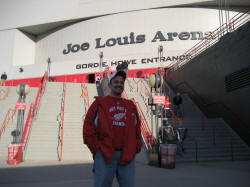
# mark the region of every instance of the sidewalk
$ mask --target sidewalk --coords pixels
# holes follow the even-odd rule
[[[241,161],[239,162],[216,162],[194,163],[177,163],[176,169],[165,169],[154,167],[139,163],[136,164],[136,187],[197,187],[221,187],[225,186],[230,187],[249,187],[250,169],[250,161]],[[0,163],[0,186],[3,187],[67,187],[92,187],[92,163],[68,162],[26,162],[16,166],[7,166],[6,164]],[[113,187],[119,187],[115,179]]]

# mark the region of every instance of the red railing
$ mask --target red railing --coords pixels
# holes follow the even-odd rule
[[[35,117],[37,113],[38,112],[42,96],[44,93],[45,92],[48,80],[48,74],[47,72],[44,74],[43,81],[41,84],[40,88],[37,88],[40,90],[38,90],[34,106]]]
[[[132,79],[132,85],[134,90],[136,86],[137,93],[139,90],[139,83],[141,80],[140,78],[137,82],[133,76]]]
[[[1,126],[0,131],[0,141],[1,139],[1,138],[5,131],[7,125],[9,124],[11,118],[11,124],[13,124],[13,118],[16,113],[16,110],[11,109],[10,108],[5,116],[4,121]]]
[[[15,164],[19,164],[22,160],[22,156],[23,150],[26,146],[27,144],[30,131],[33,119],[34,116],[32,115],[33,107],[32,103],[31,103],[27,118],[24,128],[24,129],[21,139],[20,144],[18,144],[17,150],[17,154],[15,156],[15,160],[16,160]],[[10,158],[10,154],[8,154],[8,163],[11,163],[9,162]]]
[[[153,141],[156,145],[156,141],[152,134],[152,133],[149,127],[143,112],[138,102],[136,102],[134,98],[132,100],[136,106],[138,111],[141,122],[141,133],[147,148],[147,150],[152,151],[152,139],[153,137]]]
[[[62,157],[63,143],[63,137],[64,123],[64,114],[65,104],[66,90],[66,84],[64,84],[63,93],[63,101],[62,112],[61,110],[62,114],[62,119],[61,134],[61,148],[60,161],[62,161]]]
[[[195,159],[197,163],[198,161],[198,140],[192,136],[190,135],[188,135],[187,139],[194,141],[195,147]],[[168,95],[173,97],[174,93],[172,89],[168,86],[166,82],[164,81],[163,83],[163,87],[166,86],[168,90]],[[171,110],[173,109],[170,109],[172,114],[173,127],[174,129],[174,122],[178,123],[177,122],[177,120],[182,120],[178,118],[177,117],[173,111]],[[202,129],[204,125],[204,124],[203,122],[202,125]],[[202,113],[204,116],[205,118],[206,116]]]
[[[189,135],[188,138],[190,140],[194,141],[195,147],[195,159],[197,163],[198,161],[198,140],[193,137]],[[180,120],[174,113],[172,109],[170,107],[170,110],[172,114],[172,123],[173,121],[172,125],[174,129],[175,123]],[[168,94],[166,95],[173,96],[174,94],[174,93],[166,83],[164,80],[163,85],[164,86],[166,86],[168,90]],[[145,87],[145,82],[141,80],[141,79],[137,81],[133,79],[132,78],[133,84],[133,85],[137,85],[137,90],[138,92],[139,81],[143,82]],[[144,133],[143,134],[143,135],[147,134],[147,128],[146,128]],[[140,111],[140,107],[138,107],[139,109]],[[134,86],[133,88],[135,89]],[[143,119],[142,121],[144,121]],[[146,126],[148,126],[147,124]],[[150,140],[149,142],[151,142]],[[142,86],[142,83],[141,84]],[[166,113],[165,114],[166,116]],[[151,132],[150,133],[151,135]]]
[[[208,103],[204,101],[194,89],[185,81],[182,82],[177,84],[177,87],[180,87],[180,85],[185,85],[186,87],[187,88],[192,92],[195,97],[199,102],[202,106],[207,107],[205,106],[217,105],[221,106],[223,110],[233,118],[234,118],[234,120],[238,122],[238,125],[240,125],[244,123],[228,108],[221,102],[208,102]],[[198,106],[192,101],[193,105],[197,107],[200,110]],[[204,113],[205,119],[207,119],[207,118]]]
[[[137,91],[138,92],[140,92],[143,98],[145,103],[148,102],[148,97],[149,99],[152,95],[151,92],[146,85],[145,81],[141,79],[140,78],[137,82],[134,77],[131,80],[133,89]],[[149,105],[146,105],[147,109],[148,113],[149,111]]]
[[[9,87],[7,87],[6,90],[2,89],[0,89],[0,100],[3,100],[8,96],[9,92]]]
[[[228,142],[230,146],[231,156],[232,156],[232,160],[234,160],[234,153],[233,149],[232,140],[231,138],[228,138],[222,135],[216,127],[215,125],[212,126],[213,130],[213,142],[215,145],[215,134],[217,133],[221,139],[227,140],[225,141]],[[178,87],[183,84],[194,94],[195,98],[197,98],[200,104],[205,107],[209,105],[215,104],[219,104],[219,103],[215,102],[209,103],[205,103],[205,102],[193,89],[187,82],[184,81],[180,83],[176,86]],[[194,106],[201,112],[202,116],[202,130],[206,129],[205,128],[205,121],[208,125],[208,119],[207,117],[193,101],[191,99],[192,105],[193,106]],[[231,112],[230,114],[233,118],[239,122],[238,124],[241,124],[239,120],[237,120],[237,119],[233,113]],[[226,112],[228,113],[229,112],[225,110],[225,108],[224,104],[222,104],[220,103],[220,104]]]
[[[234,16],[230,21],[228,25],[225,23],[215,30],[206,38],[200,42],[195,45],[182,55],[186,57],[184,61],[180,61],[180,59],[170,64],[172,70],[174,71],[178,69],[182,66],[188,63],[193,58],[201,53],[219,41],[222,36],[229,32],[231,32],[238,28],[250,20],[250,16],[249,11],[248,9],[247,11],[243,13],[239,13]]]
[[[195,159],[197,163],[198,161],[198,143],[197,139],[192,136],[188,135],[187,134],[187,139],[192,140],[194,141],[195,145]]]
[[[27,145],[28,140],[31,130],[31,126],[33,122],[34,114],[33,116],[34,112],[34,107],[32,103],[31,103],[27,118],[25,125],[25,126],[22,138],[21,143],[23,146],[24,147],[28,146]]]
[[[87,110],[89,108],[90,104],[89,103],[89,99],[87,87],[85,84],[82,84],[82,96],[85,100],[87,105]]]
[[[141,123],[141,133],[144,141],[146,145],[147,150],[152,151],[152,137],[154,142],[156,145],[156,141],[152,134],[152,133],[149,127],[143,112],[138,102],[137,103],[133,97],[132,100],[136,106],[139,114],[139,116]],[[122,97],[128,99],[128,97],[126,91],[124,90],[123,94],[122,92]]]
[[[144,88],[144,92],[146,97],[150,97],[152,95],[151,92],[150,90],[149,92],[147,85],[146,87],[145,80],[144,82],[142,78],[141,81],[141,90],[143,91]]]
[[[63,89],[61,103],[61,108],[60,112],[57,117],[57,120],[59,124],[58,139],[57,152],[58,156],[58,160],[61,161],[62,161],[63,146],[63,142],[64,126],[64,114],[65,106],[66,90],[66,85],[67,84],[63,83]]]
[[[232,138],[228,138],[222,135],[216,127],[217,126],[213,125],[213,144],[216,145],[216,139],[215,134],[216,132],[220,135],[221,139],[225,140],[228,144],[229,142],[230,148],[230,149],[232,161],[234,161],[234,154],[232,142]]]
[[[191,100],[193,108],[193,114],[194,112],[194,108],[195,108],[199,111],[200,111],[202,119],[202,125],[201,129],[204,130],[205,128],[205,121],[209,121],[208,120],[207,116],[202,112],[204,111],[201,111],[199,107]],[[192,88],[188,83],[184,82],[183,82],[179,84],[178,85],[177,87],[182,84],[186,85],[194,94],[199,101],[204,106],[206,105],[203,99],[199,97],[199,96]]]

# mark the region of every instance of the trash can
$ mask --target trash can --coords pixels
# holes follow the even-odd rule
[[[20,159],[17,155],[20,147],[22,145],[20,144],[10,144],[8,147],[8,164],[11,165],[15,165],[20,163]]]
[[[162,168],[173,169],[175,168],[176,160],[177,145],[175,144],[161,144],[160,146],[161,162],[161,166]]]

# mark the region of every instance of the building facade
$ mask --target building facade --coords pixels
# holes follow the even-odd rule
[[[2,20],[0,23],[0,56],[1,72],[7,72],[9,79],[19,79],[41,77],[47,69],[47,58],[51,57],[50,75],[56,76],[95,73],[105,69],[108,65],[111,70],[114,70],[117,64],[124,61],[129,62],[128,70],[150,69],[159,67],[167,67],[176,60],[184,60],[190,57],[183,55],[183,53],[199,42],[206,38],[214,40],[209,34],[220,26],[219,11],[216,3],[212,6],[205,4],[203,0],[180,0],[173,3],[169,1],[141,1],[135,2],[129,1],[101,1],[97,0],[59,1],[58,0],[50,1],[46,0],[42,2],[28,0],[18,1],[1,1]],[[228,12],[228,16],[231,17],[244,10],[238,7],[232,8]],[[163,51],[161,59],[157,50],[159,45],[163,45]],[[100,70],[100,52],[104,54]]]

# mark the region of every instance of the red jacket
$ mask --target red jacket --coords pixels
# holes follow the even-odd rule
[[[90,107],[85,118],[83,128],[83,138],[84,144],[85,142],[94,156],[99,148],[102,152],[107,163],[112,160],[115,149],[113,146],[113,140],[112,121],[111,116],[109,110],[111,106],[110,102],[108,102],[111,96],[107,96],[103,97],[96,97],[96,99]],[[132,101],[128,100],[122,98],[122,102],[126,104],[126,125],[124,126],[125,134],[125,138],[124,142],[123,151],[120,163],[123,164],[127,164],[135,158],[136,153],[140,152],[142,146],[140,124],[141,126],[140,120],[138,117],[138,113],[136,107]],[[94,121],[98,113],[97,128],[95,125]]]

